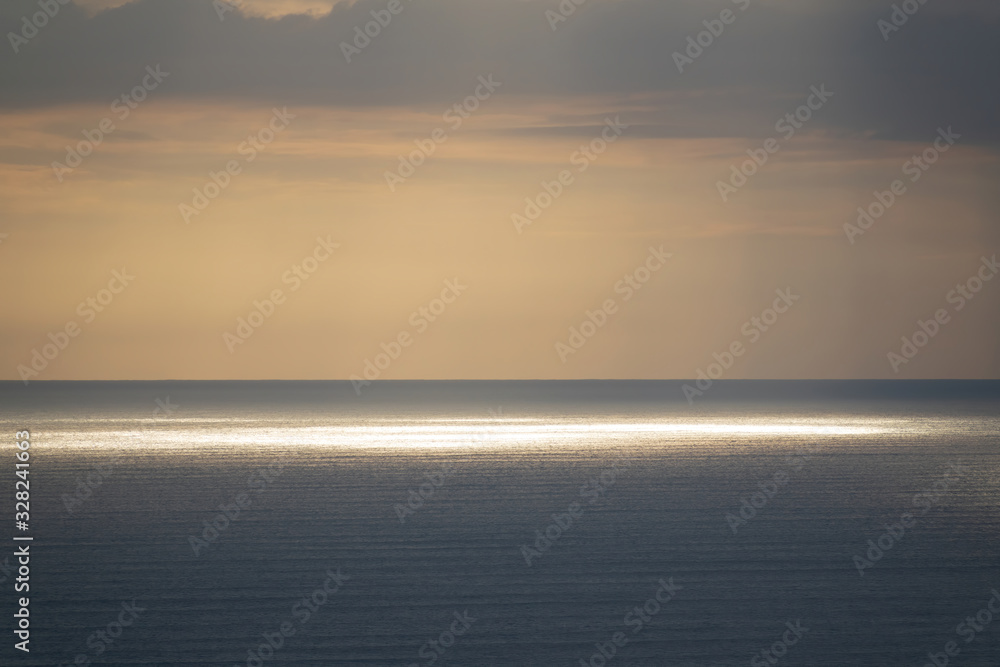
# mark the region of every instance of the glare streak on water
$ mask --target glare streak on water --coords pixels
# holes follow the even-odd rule
[[[460,419],[371,419],[364,425],[357,425],[358,420],[316,417],[290,420],[276,426],[275,420],[180,418],[165,420],[141,419],[123,423],[122,427],[107,431],[107,420],[94,420],[83,438],[79,429],[67,429],[68,424],[55,422],[47,437],[57,456],[76,450],[100,450],[119,449],[165,455],[194,448],[204,451],[235,446],[255,448],[279,447],[389,450],[462,449],[576,447],[586,443],[625,444],[634,447],[666,448],[700,446],[713,441],[728,441],[734,438],[820,438],[848,443],[859,437],[884,438],[907,443],[939,435],[954,427],[954,420],[917,418],[813,418],[763,417],[740,421],[679,421],[669,416],[658,421],[613,415],[598,419],[536,418]],[[977,425],[987,432],[998,432],[1000,419],[989,418]]]

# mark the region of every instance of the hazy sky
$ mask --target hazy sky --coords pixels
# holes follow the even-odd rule
[[[39,1],[6,0],[0,7],[0,171],[0,379],[345,379],[378,369],[378,378],[690,378],[741,344],[724,378],[999,378],[1000,282],[989,262],[999,250],[1000,10],[992,0],[930,0],[896,27],[891,2],[864,0],[588,0],[564,17],[557,0],[248,0],[226,4],[209,0],[81,0],[31,22]],[[856,227],[859,207],[879,211],[875,192],[891,206],[865,229]],[[400,168],[401,155],[421,164]]]

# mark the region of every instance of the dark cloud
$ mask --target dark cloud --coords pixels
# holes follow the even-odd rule
[[[77,102],[108,102],[138,83],[146,65],[160,63],[171,75],[157,99],[231,100],[282,105],[447,105],[470,91],[479,75],[493,73],[504,83],[504,96],[537,95],[557,97],[662,95],[673,102],[642,120],[669,128],[660,132],[685,136],[766,135],[772,121],[804,100],[810,85],[825,83],[837,96],[813,123],[834,132],[894,139],[930,139],[939,125],[953,125],[970,143],[996,143],[1000,108],[1000,22],[995,2],[931,0],[886,42],[876,23],[891,13],[891,3],[862,0],[751,0],[746,12],[729,0],[667,2],[650,0],[589,0],[553,33],[544,14],[558,2],[506,0],[402,0],[404,10],[349,64],[339,46],[389,0],[366,0],[338,5],[324,17],[288,16],[275,21],[229,13],[221,22],[210,0],[142,0],[92,16],[69,4],[15,55],[8,42],[0,63],[0,106],[26,108]],[[735,11],[736,21],[681,75],[671,55],[727,7]],[[4,33],[19,30],[20,16],[38,11],[37,2],[7,1],[0,12]]]

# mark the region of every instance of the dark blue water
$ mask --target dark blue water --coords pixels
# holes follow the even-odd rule
[[[931,658],[969,667],[1000,664],[1000,593],[1000,528],[1000,383],[909,382],[718,383],[691,407],[676,382],[377,383],[359,398],[348,383],[170,383],[0,383],[0,475],[7,545],[0,554],[3,665],[562,665],[683,666],[736,665],[925,665]],[[30,654],[14,650],[15,579],[12,535],[30,535]],[[30,530],[14,529],[14,432],[30,429]]]

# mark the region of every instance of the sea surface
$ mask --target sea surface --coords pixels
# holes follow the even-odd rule
[[[590,382],[378,382],[357,394],[348,382],[0,383],[0,513],[6,545],[0,552],[1,665],[410,666],[865,666],[947,664],[963,667],[1000,666],[1000,382],[717,382],[690,405],[679,382],[594,381]],[[30,430],[30,519],[27,531],[15,528],[15,433]],[[30,595],[30,653],[14,650],[16,598]],[[15,593],[16,548],[30,544],[30,593]]]

